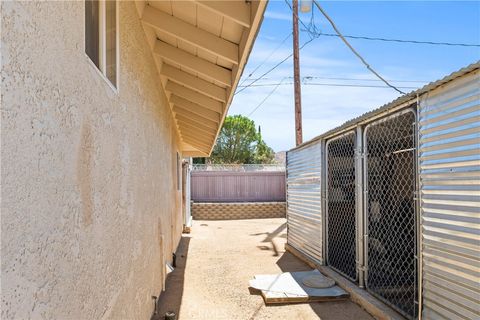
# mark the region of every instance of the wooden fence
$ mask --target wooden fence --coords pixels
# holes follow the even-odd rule
[[[285,171],[247,171],[243,172],[229,171],[191,171],[191,201],[200,202],[281,202],[286,200],[285,187]]]

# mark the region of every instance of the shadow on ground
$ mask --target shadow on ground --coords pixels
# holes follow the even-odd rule
[[[286,228],[286,222],[282,224],[272,232],[266,232],[260,233],[250,234],[250,236],[257,236],[265,234],[266,236],[262,243],[269,243],[271,244],[271,248],[268,246],[264,245],[256,246],[261,250],[268,250],[272,249],[274,252],[274,256],[278,256],[279,255],[279,251],[283,249],[284,248],[279,248],[277,244],[274,240],[276,238],[286,238],[286,233],[284,232]]]
[[[185,278],[185,270],[189,249],[190,237],[182,236],[176,252],[176,267],[173,272],[168,275],[166,282],[166,290],[162,292],[157,303],[156,313],[152,316],[151,320],[164,320],[166,311],[173,311],[179,318],[180,309],[183,295]]]

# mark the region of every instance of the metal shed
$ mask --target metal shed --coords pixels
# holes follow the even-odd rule
[[[403,96],[384,106],[354,119],[287,152],[287,197],[288,245],[305,254],[305,258],[315,263],[328,266],[381,300],[409,319],[479,319],[480,275],[480,63],[477,62],[427,86]]]

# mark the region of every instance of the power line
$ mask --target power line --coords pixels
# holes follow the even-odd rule
[[[327,83],[322,83],[308,82],[306,83],[302,83],[303,86],[310,86],[308,85],[316,86],[320,86],[341,87],[352,87],[373,88],[391,88],[391,87],[384,85],[377,85],[355,84],[349,84]],[[252,87],[270,87],[274,86],[276,87],[282,85],[291,85],[294,83],[292,82],[279,82],[281,83],[276,83],[256,84],[249,86]],[[397,88],[408,89],[416,89],[419,87],[405,86],[402,86]]]
[[[250,117],[257,109],[261,107],[266,100],[275,92],[282,83],[285,78],[284,78],[277,84],[276,85],[266,97],[250,112],[247,117]]]
[[[443,42],[427,41],[413,40],[397,39],[378,37],[359,36],[349,35],[343,35],[343,37],[347,38],[374,41],[394,42],[403,43],[421,44],[434,45],[453,46],[472,47],[480,47],[480,44],[462,43]],[[308,26],[302,21],[297,14],[297,18],[304,27],[306,32],[311,36],[313,35],[316,36],[320,35],[332,37],[342,37],[337,34],[328,33],[324,33],[318,30],[315,24],[314,19],[314,11],[312,11],[311,19]],[[292,12],[294,11],[288,0],[284,0]],[[321,13],[325,14],[324,12]]]
[[[404,43],[420,44],[435,45],[452,46],[473,47],[480,47],[480,44],[453,43],[449,42],[444,42],[424,41],[412,40],[396,39],[392,39],[376,37],[358,36],[348,35],[344,35],[345,38],[357,39],[375,41],[393,42]],[[323,36],[335,37],[339,37],[339,34],[324,33],[320,32],[319,34]]]
[[[285,77],[279,82],[275,84],[255,84],[249,86],[252,87],[260,87],[275,86],[260,103],[246,116],[249,117],[258,110],[275,91],[282,85],[292,85],[294,82],[287,82],[289,83],[282,82],[287,79],[292,77]],[[390,89],[390,86],[372,85],[348,84],[321,83],[304,83],[303,85],[323,86],[336,87],[350,87],[373,88],[386,88]],[[417,87],[398,87],[404,89],[417,89]]]
[[[274,70],[289,59],[293,54],[294,53],[290,54],[259,77],[255,79],[247,85],[243,86],[241,86],[246,80],[241,81],[241,85],[237,86],[237,88],[241,88],[242,89],[236,91],[233,95],[240,93]],[[297,17],[301,24],[304,26],[306,30],[309,34],[311,38],[307,41],[299,48],[300,50],[304,48],[304,47],[315,39],[319,37],[323,33],[317,32],[315,27],[314,30],[315,31],[311,31],[309,27],[305,25],[301,19],[300,19],[297,14]],[[293,9],[290,5],[287,0],[285,0],[285,2],[289,7],[293,13]],[[310,24],[315,25],[313,19],[313,12],[312,14],[312,19]],[[289,33],[289,36],[282,41],[285,42],[287,38],[291,35]],[[382,79],[381,81],[385,82],[385,80],[384,79],[380,77]],[[265,63],[267,59],[266,58]],[[262,64],[264,63],[263,61]]]
[[[313,1],[319,10],[329,22],[337,34],[323,33],[317,30],[314,19],[313,11],[308,27],[297,14],[298,20],[303,26],[310,37],[310,40],[304,43],[299,49],[301,50],[304,46],[321,36],[339,37],[345,44],[378,79],[365,79],[316,77],[310,76],[304,77],[301,79],[319,79],[342,80],[371,81],[380,81],[386,84],[385,86],[377,85],[351,84],[323,83],[304,82],[303,85],[342,87],[384,88],[391,88],[402,94],[406,94],[398,88],[407,89],[417,89],[417,87],[396,87],[389,83],[389,81],[400,82],[413,82],[424,83],[428,81],[408,80],[386,80],[374,70],[370,66],[366,61],[353,47],[345,38],[368,40],[371,41],[379,41],[420,44],[452,46],[475,47],[480,47],[480,44],[473,44],[411,40],[395,39],[391,39],[375,37],[344,35],[340,32],[333,21],[323,9],[316,0]],[[292,77],[285,77],[279,82],[275,84],[255,84],[258,80],[267,79],[263,77],[270,73],[290,58],[293,54],[289,55],[282,60],[259,77],[255,79],[247,85],[243,86],[241,85],[252,76],[254,72],[258,70],[278,49],[291,35],[290,33],[275,50],[258,66],[247,76],[237,88],[241,88],[235,94],[239,93],[250,87],[260,87],[275,86],[268,94],[248,115],[249,117],[260,108],[271,95],[282,85],[292,85],[292,82],[284,83],[284,80]],[[293,13],[293,9],[287,0],[284,1]]]
[[[316,0],[313,0],[313,2],[324,16],[328,20],[332,27],[341,39],[360,60],[367,68],[369,70],[376,76],[380,79],[388,86],[400,93],[404,94],[406,93],[400,90],[396,87],[391,84],[380,75],[372,68],[370,66],[366,61],[353,47],[346,39],[338,29],[336,25],[326,12],[323,9]]]
[[[367,68],[370,71],[378,78],[388,86],[393,89],[402,94],[406,93],[402,91],[396,87],[391,84],[380,75],[372,68],[370,66],[366,61],[351,45],[345,38],[339,30],[333,21],[318,3],[316,0],[313,0],[316,6],[329,22],[337,34],[341,39],[349,48],[361,61]],[[322,33],[315,33],[310,30],[301,20],[297,14],[298,19],[307,30],[310,36],[315,35],[318,37]],[[293,9],[287,0],[285,1],[290,9],[294,15]],[[312,14],[312,20],[313,18],[313,12]],[[312,21],[313,25],[314,25],[313,19]]]
[[[281,46],[289,39],[292,34],[293,33],[289,33],[282,41],[266,58],[256,67],[255,67],[253,71],[249,73],[248,77],[242,80],[243,81],[239,84],[241,85],[251,78],[251,77],[260,67],[264,65],[267,60],[271,58],[272,55],[276,53]]]
[[[235,95],[243,91],[247,88],[249,87],[260,79],[274,70],[286,61],[291,57],[292,57],[293,53],[290,54],[264,73],[258,78],[254,80],[247,85],[245,86],[241,89],[235,92],[234,95]],[[304,43],[299,49],[300,50],[310,43],[317,38],[312,38]]]
[[[301,78],[308,80],[311,79],[319,79],[338,80],[349,80],[368,81],[382,81],[378,79],[364,78],[356,78],[336,77],[316,76],[305,76]],[[420,83],[426,83],[430,81],[418,80],[394,80],[390,79],[387,81],[394,82],[401,82]]]
[[[391,88],[390,86],[370,85],[350,84],[342,84],[322,83],[306,83],[303,85],[325,86],[344,87],[355,87],[374,88]],[[404,86],[403,87],[399,87],[397,88],[410,89],[416,89],[419,87]]]
[[[357,78],[341,77],[319,76],[304,76],[303,75],[302,80],[303,81],[314,79],[330,80],[349,81],[361,81],[374,82],[383,81],[378,79],[364,78]],[[389,79],[388,81],[392,82],[409,83],[419,83],[424,84],[430,82],[426,80],[397,80]],[[261,78],[256,78],[253,80],[274,80],[276,79],[265,77]],[[240,85],[237,87],[244,87],[246,86]],[[293,77],[289,77],[287,78],[293,79]],[[252,85],[255,86],[261,86],[259,85]]]
[[[302,24],[305,29],[303,29],[301,30],[307,32],[311,39],[315,38],[319,36],[319,33],[314,22],[314,19],[313,10],[312,13],[310,22],[308,26],[302,21],[298,15],[293,12],[293,9],[288,0],[284,0],[287,5],[292,12],[296,17],[301,24]]]

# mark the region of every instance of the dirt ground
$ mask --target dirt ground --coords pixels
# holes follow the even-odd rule
[[[283,249],[286,239],[286,219],[259,219],[257,220],[210,221],[194,221],[191,234],[183,236],[177,255],[177,267],[167,280],[167,290],[159,298],[157,319],[164,319],[165,311],[175,311],[180,319],[300,319],[345,320],[350,319],[361,320],[373,318],[360,307],[351,301],[325,302],[266,306],[261,296],[249,291],[248,282],[255,274],[271,274],[292,271],[311,270],[308,266]]]

